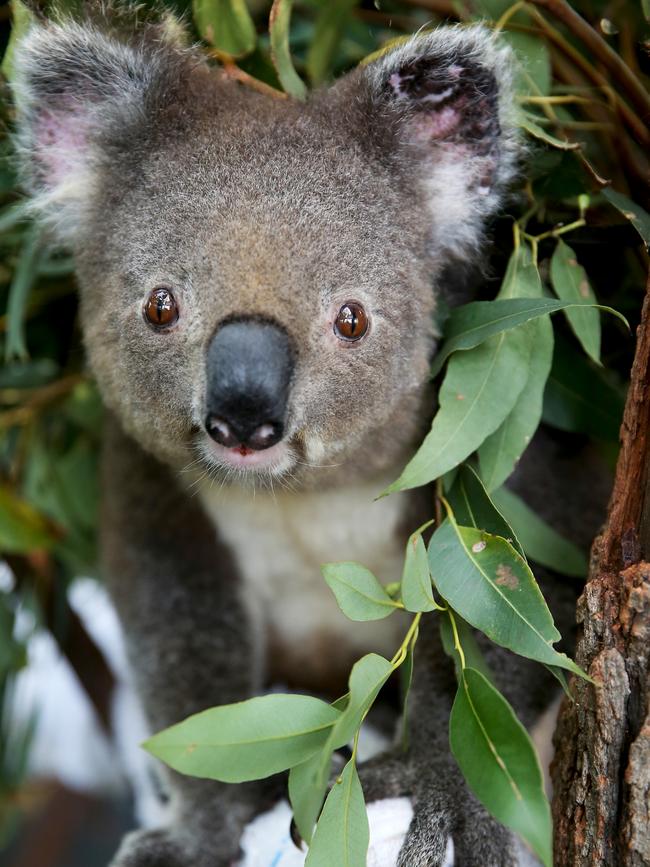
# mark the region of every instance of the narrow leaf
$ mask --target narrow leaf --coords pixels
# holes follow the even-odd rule
[[[310,79],[314,85],[320,84],[331,75],[333,62],[336,53],[340,48],[341,40],[345,28],[352,16],[353,11],[358,4],[359,0],[329,0],[328,4],[323,5],[319,13],[307,55],[306,66]]]
[[[28,298],[36,280],[38,272],[40,230],[34,223],[26,233],[24,242],[9,292],[9,297],[7,305],[7,339],[5,349],[5,360],[9,361],[14,358],[24,360],[29,357],[25,340],[25,317]]]
[[[522,557],[524,552],[512,528],[491,499],[476,472],[469,465],[464,464],[460,468],[453,486],[449,493],[448,500],[452,508],[456,522],[461,525],[474,528],[506,539]]]
[[[198,32],[204,39],[218,50],[235,57],[245,56],[254,50],[257,39],[254,23],[244,0],[193,0],[193,12]]]
[[[338,711],[319,699],[301,695],[270,694],[234,704],[213,708],[197,714],[153,736],[143,745],[150,753],[181,773],[233,783],[261,779],[306,761],[324,745],[331,727],[339,717]]]
[[[429,548],[430,565],[435,586],[452,607],[469,623],[486,634],[490,639],[520,655],[563,668],[584,676],[579,667],[563,654],[556,652],[552,646],[560,637],[548,608],[531,571],[524,559],[502,538],[471,528],[458,526],[451,511],[448,518],[433,536]]]
[[[600,364],[600,353],[601,331],[599,312],[592,305],[595,301],[595,296],[588,280],[585,270],[580,265],[573,250],[560,238],[551,260],[551,282],[558,297],[567,301],[577,301],[580,306],[568,308],[565,312],[571,327],[586,353],[597,363]]]
[[[369,828],[363,793],[354,761],[350,760],[328,795],[305,862],[305,867],[366,867],[366,860],[369,841]]]
[[[56,541],[57,537],[51,524],[29,503],[17,498],[11,490],[5,487],[0,487],[0,553],[28,553],[38,549],[49,549]]]
[[[466,458],[501,424],[513,407],[526,381],[528,360],[531,348],[524,332],[513,332],[506,341],[504,332],[469,351],[457,354],[451,358],[439,395],[440,406],[434,418],[431,430],[397,481],[388,487],[385,494],[426,484],[446,473]]]
[[[319,784],[324,751],[328,774],[331,762],[331,752],[322,749],[304,762],[290,769],[288,781],[288,792],[295,822],[302,839],[308,844],[311,842],[314,828],[323,805],[326,787]]]
[[[307,90],[303,81],[297,74],[293,65],[289,44],[289,30],[292,6],[293,0],[274,0],[270,15],[269,26],[272,60],[280,81],[285,91],[290,95],[301,100],[305,98]]]
[[[406,610],[412,612],[423,612],[432,611],[437,607],[433,597],[430,571],[426,547],[422,539],[422,528],[411,535],[407,543],[401,585],[401,598]]]
[[[555,300],[551,298],[502,298],[492,301],[482,301],[472,302],[457,308],[450,314],[445,330],[445,342],[435,358],[432,368],[432,375],[436,376],[451,353],[476,347],[490,337],[509,330],[542,316],[554,313],[560,310],[585,306],[580,302]],[[624,316],[611,308],[603,305],[592,305],[598,309],[611,313],[628,325]]]
[[[568,540],[543,521],[524,501],[513,492],[504,487],[493,493],[492,497],[515,531],[527,555],[536,562],[561,574],[577,577],[586,577],[588,569],[587,557],[576,545]]]
[[[535,121],[531,115],[526,113],[521,113],[519,119],[519,125],[532,137],[561,150],[577,150],[581,147],[579,143],[557,138],[549,133]]]
[[[453,705],[450,720],[450,743],[452,751],[469,787],[496,819],[522,836],[547,867],[552,866],[552,827],[549,805],[544,792],[543,779],[538,759],[528,734],[503,696],[479,672],[466,667]]]
[[[533,436],[541,420],[544,390],[552,364],[554,338],[552,326],[547,315],[524,325],[532,347],[529,363],[527,380],[512,410],[499,428],[484,441],[479,450],[481,475],[489,492],[499,486],[510,475]],[[539,273],[528,247],[522,244],[512,255],[499,297],[543,297],[543,289]]]
[[[638,204],[619,192],[610,188],[605,188],[602,192],[603,196],[615,207],[631,222],[645,243],[646,247],[650,247],[650,215]]]

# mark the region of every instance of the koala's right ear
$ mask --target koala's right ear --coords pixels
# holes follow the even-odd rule
[[[145,117],[173,99],[185,77],[184,73],[197,64],[195,57],[179,45],[171,28],[163,25],[148,25],[135,37],[123,39],[92,24],[69,21],[62,24],[48,23],[34,26],[16,49],[14,64],[15,73],[12,87],[15,99],[17,120],[16,144],[22,167],[23,183],[32,197],[34,209],[53,227],[60,241],[71,240],[83,220],[84,206],[91,199],[98,162]]]

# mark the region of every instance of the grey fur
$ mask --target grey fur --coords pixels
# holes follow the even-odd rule
[[[282,503],[328,492],[382,483],[396,476],[430,422],[429,362],[435,347],[433,316],[441,275],[459,259],[478,261],[487,219],[501,207],[514,170],[518,144],[514,128],[508,52],[481,27],[446,29],[420,36],[301,103],[270,99],[225,79],[168,28],[149,23],[126,35],[110,22],[65,22],[36,27],[17,50],[18,146],[35,211],[77,257],[83,330],[90,364],[112,416],[105,445],[102,545],[107,578],[126,631],[131,657],[153,729],[168,725],[201,708],[246,697],[263,685],[265,650],[242,597],[240,554],[224,542],[218,511],[210,517],[187,489],[183,468],[210,475],[224,485],[224,510],[240,482],[212,449],[201,426],[205,415],[205,359],[208,342],[221,321],[243,314],[279,322],[297,349],[283,462],[253,477],[260,486],[292,484]],[[441,655],[435,627],[428,624],[418,645],[409,754],[387,757],[361,770],[369,797],[408,792],[415,798],[415,816],[399,867],[440,865],[448,833],[454,834],[461,864],[511,867],[510,835],[492,821],[467,791],[448,752],[446,728],[454,677]],[[274,783],[233,787],[175,777],[178,819],[169,829],[129,837],[112,867],[227,867],[235,857],[242,826],[275,795]],[[548,697],[548,683],[510,655],[491,650],[510,696],[528,723]],[[141,309],[148,292],[159,284],[172,288],[180,305],[180,322],[166,333],[154,333],[144,322]],[[337,307],[351,298],[363,302],[372,315],[369,335],[357,345],[342,345],[331,333]],[[429,515],[428,491],[394,499],[400,519],[391,531],[397,551],[409,530]],[[336,513],[326,527],[313,527],[313,534],[331,532],[329,559],[345,559]],[[357,535],[379,514],[368,496]],[[252,526],[246,546],[256,546],[259,527]]]

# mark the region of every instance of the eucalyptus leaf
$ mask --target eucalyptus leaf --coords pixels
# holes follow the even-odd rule
[[[56,543],[57,537],[50,522],[29,503],[19,498],[7,487],[0,487],[0,553],[29,553],[39,549],[49,549]]]
[[[289,43],[289,30],[293,0],[274,0],[270,15],[269,28],[272,60],[280,81],[284,89],[289,95],[301,100],[306,97],[307,88],[295,69],[292,61]]]
[[[306,61],[306,68],[312,83],[317,85],[329,78],[332,72],[334,58],[340,47],[341,39],[346,26],[352,17],[354,11],[360,0],[329,0],[327,4],[323,4],[318,16],[313,36],[310,43]]]
[[[11,6],[12,14],[12,26],[8,44],[6,48],[2,62],[1,69],[2,73],[8,81],[12,81],[14,69],[13,65],[15,49],[18,43],[26,34],[34,20],[34,16],[31,10],[23,3],[18,0],[12,0]]]
[[[445,341],[435,358],[432,367],[432,376],[437,375],[451,353],[476,347],[490,337],[515,328],[534,319],[563,310],[583,306],[582,302],[556,300],[551,298],[502,298],[491,301],[482,301],[472,302],[455,309],[449,318],[445,330]],[[618,312],[604,305],[592,305],[612,314],[628,325],[627,320]]]
[[[452,710],[450,720],[450,747],[469,787],[488,810],[498,821],[520,834],[541,859],[545,867],[552,867],[552,825],[549,805],[544,790],[542,773],[534,747],[528,734],[505,699],[480,672],[465,667]]]
[[[504,30],[499,37],[512,46],[516,58],[515,73],[515,89],[518,96],[541,96],[546,95],[550,92],[551,84],[551,65],[548,44],[543,38],[535,35],[516,31]]]
[[[239,57],[248,54],[254,50],[257,38],[255,26],[248,9],[245,0],[192,0],[193,13],[198,32],[204,39],[218,50],[234,57]]]
[[[323,747],[331,728],[339,717],[339,712],[321,700],[309,696],[289,694],[270,694],[234,704],[217,707],[201,712],[155,735],[143,744],[145,749],[177,771],[193,776],[234,783],[262,779],[306,761]]]
[[[383,619],[400,607],[388,594],[372,572],[356,562],[337,562],[323,565],[322,572],[325,580],[334,593],[340,608],[347,617],[355,621],[365,621]]]
[[[599,312],[592,305],[595,301],[595,296],[584,269],[578,262],[574,251],[560,238],[551,260],[551,282],[558,297],[567,301],[577,300],[582,306],[568,308],[565,312],[572,329],[585,351],[596,363],[600,364],[600,353],[601,331]]]
[[[493,675],[479,647],[473,631],[469,624],[456,612],[447,612],[439,621],[441,637],[444,652],[451,658],[454,663],[456,676],[459,683],[462,678],[463,667],[461,657],[456,647],[451,618],[453,616],[459,640],[463,653],[466,666],[477,670],[489,681],[493,683]]]
[[[328,795],[305,862],[306,867],[365,867],[369,842],[369,828],[363,793],[353,758],[347,764]]]
[[[423,485],[443,475],[469,456],[503,421],[511,410],[525,384],[531,347],[524,333],[513,331],[506,340],[503,332],[468,351],[456,354],[451,358],[439,395],[439,408],[434,418],[431,430],[398,479],[383,493],[388,493]]]
[[[624,394],[612,385],[602,368],[596,367],[592,361],[557,335],[552,369],[544,392],[543,421],[564,431],[587,434],[596,440],[618,444],[624,405]]]
[[[532,347],[529,364],[527,381],[510,413],[499,428],[484,441],[479,450],[479,458],[482,477],[488,490],[498,487],[512,472],[517,462],[528,445],[541,420],[544,390],[552,364],[554,338],[552,326],[547,315],[524,325]],[[512,254],[498,298],[519,297],[541,298],[544,293],[539,273],[528,247],[522,243]]]
[[[295,820],[304,839],[309,842],[327,786],[330,765],[333,751],[351,742],[359,729],[366,714],[393,670],[392,664],[381,656],[371,653],[358,660],[353,667],[349,679],[349,690],[347,702],[338,719],[330,731],[327,739],[316,759],[309,762],[305,768],[297,772],[292,799],[292,804],[297,797],[295,791],[298,787],[306,800],[300,806]]]
[[[552,644],[561,639],[540,590],[528,565],[509,543],[500,537],[471,528],[459,526],[450,510],[448,518],[433,536],[429,548],[429,557],[434,584],[453,609],[472,625],[483,632],[496,643],[526,657],[563,668],[584,676],[580,668],[565,655],[554,650]]]
[[[427,552],[422,536],[422,528],[411,535],[407,543],[401,585],[401,598],[406,610],[412,612],[425,612],[434,610],[437,606],[433,597]]]
[[[527,113],[521,113],[519,116],[519,125],[531,136],[555,148],[566,151],[579,149],[580,145],[577,143],[558,138],[549,133],[535,121],[531,115]]]
[[[527,555],[536,562],[561,574],[577,577],[585,578],[588,570],[588,561],[586,556],[575,544],[564,537],[546,523],[518,496],[507,488],[503,487],[492,493],[493,500],[512,526]]]
[[[25,340],[25,320],[27,303],[29,295],[37,278],[40,253],[40,229],[36,224],[32,224],[26,233],[24,242],[9,291],[9,297],[7,305],[7,338],[5,346],[5,361],[15,358],[23,360],[29,358]]]
[[[602,192],[603,196],[615,207],[622,213],[624,217],[630,221],[645,243],[646,247],[650,247],[650,214],[646,211],[638,204],[619,192],[607,186]]]
[[[321,769],[324,760],[329,771],[332,753],[324,748],[304,762],[290,769],[288,781],[288,792],[295,823],[302,838],[307,844],[311,842],[315,825],[324,802],[326,786],[320,785]]]
[[[449,493],[448,500],[452,508],[456,522],[463,526],[472,527],[506,539],[520,555],[524,557],[524,552],[513,529],[501,513],[488,494],[480,478],[471,466],[463,464],[460,468],[453,486]]]

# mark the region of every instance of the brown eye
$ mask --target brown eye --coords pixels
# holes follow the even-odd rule
[[[368,327],[368,317],[363,307],[357,302],[348,302],[340,308],[334,323],[334,329],[337,336],[343,340],[352,341],[358,340],[366,334]]]
[[[157,288],[150,293],[144,305],[144,316],[148,323],[154,327],[160,329],[169,327],[177,321],[179,314],[177,303],[172,293],[168,290],[164,288]]]

